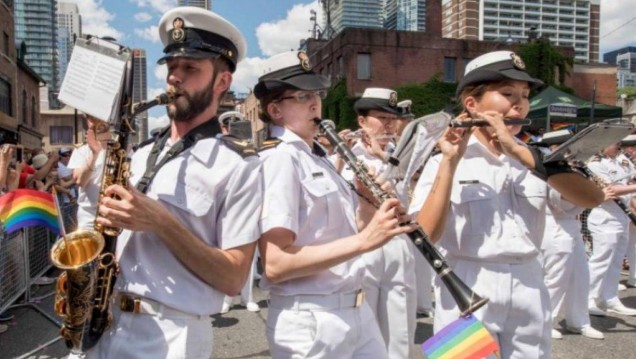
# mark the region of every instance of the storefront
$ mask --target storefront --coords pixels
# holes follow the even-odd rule
[[[18,132],[19,144],[23,146],[26,149],[31,150],[35,150],[43,148],[42,139],[43,135],[36,131],[24,126],[20,125],[18,127]]]

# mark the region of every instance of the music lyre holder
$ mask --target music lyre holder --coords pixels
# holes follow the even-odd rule
[[[544,157],[544,163],[563,161],[574,163],[578,162],[583,163],[606,147],[619,142],[628,135],[635,129],[634,125],[626,121],[608,121],[593,124],[587,127],[559,146],[550,154]]]

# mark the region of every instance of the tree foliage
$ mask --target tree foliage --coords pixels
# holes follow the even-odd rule
[[[353,109],[355,98],[352,98],[347,95],[346,79],[343,78],[333,87],[329,90],[327,96],[322,102],[323,114],[323,118],[333,120],[338,128],[339,129],[352,128],[357,128],[357,115]]]
[[[625,87],[618,90],[617,93],[618,97],[619,97],[624,94],[626,95],[626,99],[636,99],[636,87],[630,86],[629,87]]]
[[[412,100],[412,112],[418,117],[441,111],[449,106],[453,106],[454,102],[455,92],[457,87],[457,83],[449,83],[441,81],[441,73],[438,73],[427,82],[418,84],[416,83],[405,84],[394,88],[398,93],[398,100],[408,99]]]
[[[556,87],[567,92],[571,92],[572,90],[560,84],[563,84],[573,65],[573,58],[565,56],[554,47],[547,38],[541,38],[534,41],[520,45],[518,51],[519,55],[524,61],[526,65],[526,70],[530,75],[543,81],[546,85]]]

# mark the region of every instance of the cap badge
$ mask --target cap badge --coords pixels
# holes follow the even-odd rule
[[[185,32],[183,29],[184,22],[182,18],[178,17],[177,17],[173,20],[172,39],[176,42],[180,42],[184,41],[185,37]]]
[[[303,70],[307,72],[311,71],[312,70],[312,66],[310,63],[308,55],[305,52],[301,51],[297,54],[299,61],[300,59],[300,64]]]
[[[395,92],[391,92],[388,100],[389,106],[393,107],[397,106],[398,99],[397,97],[397,93]]]
[[[521,58],[521,57],[514,53],[511,53],[511,57],[514,67],[520,70],[525,70],[526,66],[524,62]]]

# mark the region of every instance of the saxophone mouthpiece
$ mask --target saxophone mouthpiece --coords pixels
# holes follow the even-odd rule
[[[174,100],[176,96],[174,93],[170,92],[165,92],[156,97],[157,103],[157,105],[164,105],[174,101]]]

